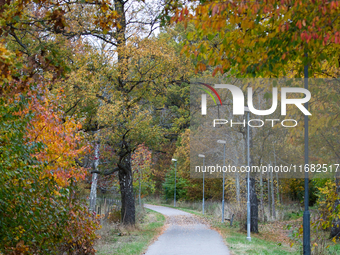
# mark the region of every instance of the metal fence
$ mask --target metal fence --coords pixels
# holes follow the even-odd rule
[[[95,211],[96,213],[101,215],[104,214],[105,216],[115,208],[116,210],[118,209],[119,210],[121,206],[120,194],[98,194],[97,198],[96,199],[96,204]],[[88,206],[90,205],[90,203],[89,196],[84,196],[79,198],[85,200]]]
[[[108,197],[104,196],[102,197],[97,197],[96,202],[96,210],[95,208],[96,213],[101,215],[104,214],[106,215],[115,208],[120,208],[121,206],[121,200],[115,197]]]

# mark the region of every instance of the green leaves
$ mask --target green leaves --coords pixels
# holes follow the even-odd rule
[[[174,194],[175,174],[175,169],[173,166],[172,168],[165,178],[165,182],[162,184],[164,192],[166,199],[172,199],[174,198]],[[176,199],[186,199],[186,195],[187,191],[185,187],[188,185],[188,181],[185,179],[179,176],[176,176]]]

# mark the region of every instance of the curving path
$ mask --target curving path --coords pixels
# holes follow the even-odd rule
[[[231,255],[221,236],[216,231],[212,230],[197,217],[189,213],[179,210],[171,208],[160,206],[145,204],[145,207],[160,213],[167,217],[167,228],[162,235],[160,235],[156,241],[151,245],[149,247],[145,254],[146,255],[225,255]]]

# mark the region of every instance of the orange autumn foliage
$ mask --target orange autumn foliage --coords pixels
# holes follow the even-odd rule
[[[85,134],[80,131],[81,124],[73,118],[69,117],[63,119],[63,111],[61,110],[58,102],[62,102],[62,94],[53,95],[49,91],[38,86],[34,96],[32,101],[30,102],[28,110],[34,112],[34,117],[31,121],[28,130],[28,136],[31,141],[44,143],[44,149],[35,155],[40,162],[46,162],[44,174],[48,175],[51,174],[56,178],[57,182],[60,186],[68,186],[68,179],[72,177],[77,180],[84,179],[85,177],[85,169],[76,164],[75,159],[80,157],[90,147],[83,139]]]

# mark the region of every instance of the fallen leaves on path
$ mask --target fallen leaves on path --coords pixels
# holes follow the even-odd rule
[[[204,219],[200,218],[196,216],[176,215],[178,216],[168,216],[167,219],[166,224],[184,225],[191,225],[200,224],[204,224],[208,225],[208,222]]]

